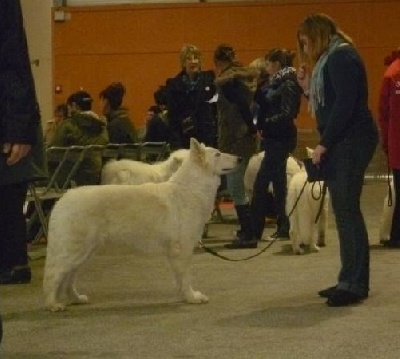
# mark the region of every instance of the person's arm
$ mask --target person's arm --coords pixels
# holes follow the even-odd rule
[[[245,92],[246,91],[245,86],[242,81],[236,79],[231,82],[224,84],[221,88],[222,91],[227,100],[231,102],[236,104],[238,108],[243,120],[246,124],[248,128],[248,132],[251,134],[255,134],[257,132],[257,128],[253,122],[253,115],[251,111],[250,106],[246,97]]]
[[[47,145],[50,147],[54,146],[61,147],[65,147],[69,145],[68,142],[68,135],[70,131],[69,128],[69,119],[65,119],[59,126],[57,126],[55,131],[54,134],[52,142]]]
[[[290,121],[297,117],[300,108],[301,98],[301,90],[297,83],[293,81],[288,80],[282,85],[281,94],[281,103],[280,112],[273,115],[273,116],[265,118],[265,122],[274,123]]]
[[[383,151],[387,154],[388,152],[388,133],[390,108],[389,107],[390,100],[391,78],[389,77],[384,77],[382,83],[380,93],[378,108],[378,121],[380,128],[381,139],[381,143]]]
[[[15,0],[2,0],[0,4],[0,52],[3,57],[0,64],[0,84],[2,120],[1,135],[1,140],[3,144],[2,150],[8,157],[7,163],[11,165],[16,163],[27,155],[36,140],[36,132],[40,122],[40,115],[37,103],[33,79],[30,64],[27,44],[25,32],[23,25],[22,11],[19,1]]]
[[[1,3],[3,7],[0,12],[4,17],[1,21],[1,25],[2,35],[0,45],[1,48],[0,53],[5,55],[1,63],[0,81],[2,85],[1,90],[3,94],[2,115],[5,126],[3,134],[3,141],[13,143],[34,144],[36,139],[36,130],[39,124],[40,118],[36,98],[35,91],[23,22],[21,7],[19,1],[13,0],[3,0]]]
[[[361,64],[356,63],[355,60],[348,51],[342,51],[338,50],[332,54],[328,60],[327,65],[328,75],[332,84],[335,95],[335,101],[332,107],[330,115],[327,121],[327,124],[321,137],[320,144],[327,149],[342,139],[343,134],[351,121],[354,113],[354,108],[359,97],[360,89],[359,87],[365,85],[361,83]]]

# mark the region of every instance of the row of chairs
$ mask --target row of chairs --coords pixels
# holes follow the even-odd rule
[[[69,189],[75,187],[74,177],[86,156],[96,153],[101,157],[104,163],[110,160],[130,159],[152,163],[166,159],[170,151],[167,142],[143,142],[145,143],[122,144],[95,145],[81,146],[57,147],[51,147],[47,148],[46,153],[48,166],[54,170],[49,177],[36,178],[29,184],[26,203],[34,203],[34,210],[28,220],[28,229],[35,221],[40,220],[40,228],[35,238],[36,241],[43,236],[47,237],[48,231],[48,222],[49,214],[46,214],[43,208],[43,203],[48,200],[57,201]],[[68,168],[68,173],[66,178],[64,168]]]

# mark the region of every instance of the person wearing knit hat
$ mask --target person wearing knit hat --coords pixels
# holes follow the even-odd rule
[[[381,141],[382,147],[388,158],[388,166],[392,171],[395,196],[391,230],[389,239],[382,242],[384,246],[391,248],[400,248],[400,221],[397,219],[400,218],[400,203],[397,199],[400,195],[400,102],[400,47],[384,59],[385,66],[388,66],[383,76],[380,93],[378,110],[378,122],[380,127]]]

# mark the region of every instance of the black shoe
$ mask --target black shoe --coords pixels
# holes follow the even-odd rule
[[[400,242],[398,241],[386,240],[382,240],[380,241],[383,246],[389,248],[400,248]]]
[[[14,269],[10,271],[4,271],[0,273],[0,285],[15,284],[27,284],[31,282],[31,269],[28,267],[22,267],[24,268]]]
[[[279,230],[277,231],[271,235],[270,235],[269,239],[272,240],[279,240],[281,241],[286,240],[290,240],[290,237],[288,232],[284,231],[279,231]]]
[[[327,288],[318,292],[319,297],[328,298],[333,295],[336,291],[337,286],[334,286]]]
[[[333,307],[341,307],[359,303],[364,299],[365,299],[365,296],[364,296],[344,290],[340,289],[336,289],[333,294],[329,297],[326,303],[328,306]]]
[[[226,248],[233,249],[240,249],[253,248],[257,248],[257,245],[258,241],[256,240],[235,240],[230,243],[225,245]]]

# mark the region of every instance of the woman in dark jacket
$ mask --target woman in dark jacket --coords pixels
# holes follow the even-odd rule
[[[378,131],[368,106],[368,87],[366,70],[362,59],[348,36],[342,31],[329,16],[322,14],[311,14],[305,18],[299,27],[297,35],[299,54],[304,65],[298,75],[299,82],[309,97],[309,109],[316,119],[320,140],[314,151],[313,163],[326,166],[328,177],[326,181],[329,191],[339,237],[341,269],[335,285],[318,292],[321,297],[327,298],[327,305],[335,307],[348,305],[360,302],[368,297],[370,279],[368,234],[360,206],[360,201],[365,171],[374,153],[378,140]],[[311,74],[307,69],[313,69]]]
[[[1,0],[0,5],[0,144],[1,148],[0,167],[0,284],[8,284],[29,283],[31,279],[31,271],[28,264],[26,226],[23,209],[27,192],[28,182],[38,174],[37,170],[43,166],[43,138],[38,107],[26,40],[20,3],[16,0]]]
[[[193,45],[188,45],[183,47],[180,56],[182,71],[176,76],[167,80],[165,89],[167,106],[168,113],[167,113],[171,136],[170,141],[171,149],[185,148],[189,148],[190,144],[190,138],[193,137],[208,146],[216,146],[216,123],[215,104],[209,101],[215,96],[214,73],[211,71],[201,71],[201,54],[198,48]]]
[[[257,242],[254,238],[252,228],[249,204],[244,189],[244,175],[251,156],[256,152],[257,145],[256,134],[256,128],[253,122],[253,115],[250,108],[253,99],[257,78],[257,72],[253,69],[245,67],[236,61],[235,51],[229,44],[220,44],[214,52],[214,62],[219,73],[215,81],[218,93],[217,111],[218,115],[218,146],[221,151],[239,156],[243,159],[239,166],[234,172],[227,174],[227,186],[234,203],[240,225],[240,230],[236,239],[231,243],[226,245],[227,248],[236,249],[257,247]]]
[[[284,49],[271,49],[265,57],[267,71],[270,76],[268,82],[257,90],[255,100],[258,105],[257,126],[261,136],[261,148],[265,154],[254,184],[251,208],[252,212],[254,234],[256,238],[261,239],[265,224],[266,211],[265,207],[268,201],[266,188],[272,183],[277,217],[277,231],[270,237],[275,238],[289,238],[289,221],[285,210],[287,189],[286,163],[289,155],[296,147],[297,131],[294,121],[299,111],[302,91],[297,82],[295,70],[293,64],[294,53]]]

